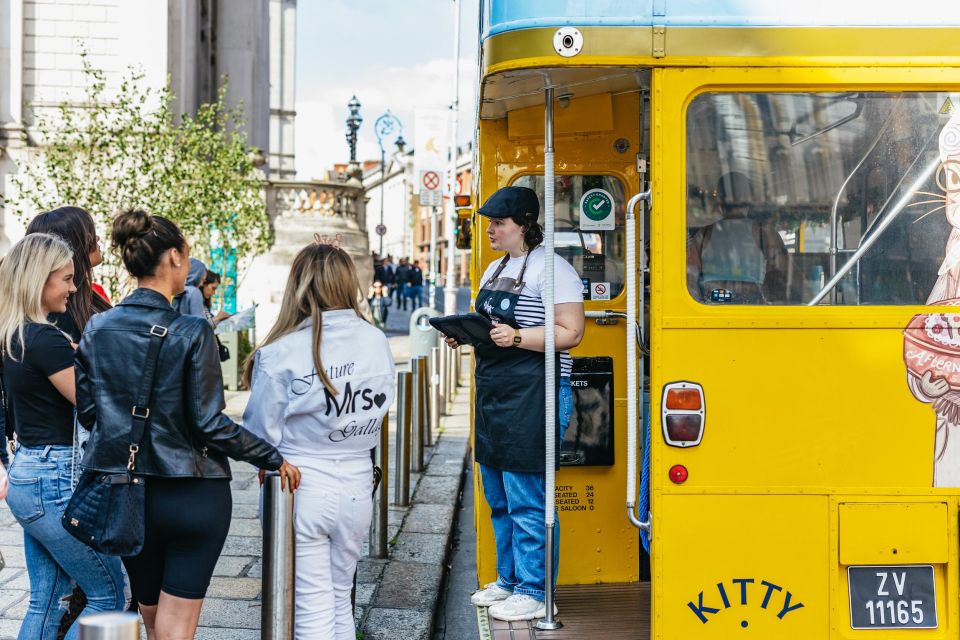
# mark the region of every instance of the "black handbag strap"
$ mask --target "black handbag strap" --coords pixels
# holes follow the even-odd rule
[[[168,331],[167,327],[159,324],[152,326],[149,332],[150,342],[138,392],[134,405],[131,410],[131,428],[128,463],[127,467],[128,471],[133,471],[135,467],[135,459],[141,442],[144,436],[151,411],[150,407],[157,370],[160,349]],[[165,324],[169,324],[178,314],[170,312],[163,320]]]

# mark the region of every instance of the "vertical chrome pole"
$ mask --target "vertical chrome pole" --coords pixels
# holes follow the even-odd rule
[[[410,443],[412,432],[411,418],[412,410],[412,372],[398,372],[396,448],[396,456],[395,463],[397,476],[394,497],[394,504],[404,507],[409,506],[410,498],[409,476],[410,470]]]
[[[424,429],[424,423],[426,415],[427,407],[423,401],[423,387],[426,381],[421,367],[422,357],[417,357],[410,360],[412,379],[411,385],[412,389],[411,445],[410,471],[418,473],[423,472],[424,460],[424,443],[423,439]]]
[[[419,400],[421,408],[421,449],[431,445],[430,402],[429,358],[429,356],[421,356],[417,358],[420,381],[420,398]]]
[[[80,640],[140,640],[140,618],[136,613],[128,612],[105,612],[86,616],[78,620],[79,634]]]
[[[430,414],[429,429],[426,441],[428,445],[432,445],[433,441],[433,435],[439,425],[439,368],[440,354],[441,350],[448,347],[433,347],[431,350],[429,366],[429,408]]]
[[[380,441],[375,453],[375,463],[382,471],[381,480],[374,496],[374,513],[371,523],[370,540],[369,544],[371,557],[384,559],[388,557],[388,542],[389,460],[389,413],[383,417],[380,434]]]
[[[451,106],[451,123],[449,165],[447,180],[447,190],[449,198],[450,210],[444,221],[444,226],[446,242],[446,273],[444,291],[444,315],[451,315],[456,313],[457,284],[455,280],[455,263],[456,247],[454,233],[454,220],[457,216],[454,201],[458,155],[458,147],[459,85],[460,75],[459,71],[460,47],[460,0],[454,0],[454,25],[453,29],[454,41],[454,79],[453,86],[454,94]]]
[[[293,492],[282,490],[280,475],[267,474],[263,488],[263,560],[262,583],[261,636],[263,640],[294,640],[294,619],[295,537],[293,520],[294,508]]]
[[[438,363],[439,364],[437,372],[438,376],[436,381],[438,398],[438,407],[439,415],[447,415],[447,396],[445,382],[445,373],[447,365],[447,360],[452,356],[452,350],[445,345],[440,347]]]
[[[554,87],[545,88],[544,197],[545,269],[544,307],[545,311],[545,514],[545,595],[546,617],[537,623],[537,629],[550,630],[558,629],[563,626],[554,616],[554,596],[555,498],[556,416],[556,381],[554,376],[556,360],[555,344],[554,269],[554,124],[553,119]]]

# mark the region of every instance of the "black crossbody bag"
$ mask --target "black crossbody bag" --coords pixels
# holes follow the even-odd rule
[[[168,332],[166,326],[154,325],[150,330],[150,344],[135,405],[131,408],[131,424],[129,452],[126,471],[121,473],[84,470],[62,517],[62,525],[71,535],[100,553],[112,556],[135,556],[143,549],[145,529],[145,476],[135,474],[137,454],[150,418],[150,407],[160,348]],[[164,320],[172,320],[175,316],[171,315]]]

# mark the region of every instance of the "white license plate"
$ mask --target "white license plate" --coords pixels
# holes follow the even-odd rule
[[[849,597],[851,624],[852,629],[885,629],[938,628],[936,604],[934,568],[930,565],[899,565],[895,566],[848,566]]]

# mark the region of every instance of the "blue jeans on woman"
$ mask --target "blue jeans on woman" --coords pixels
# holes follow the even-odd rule
[[[490,507],[496,547],[498,586],[515,594],[529,595],[541,601],[545,600],[545,474],[506,471],[480,464],[481,477],[485,498]],[[561,443],[573,413],[573,393],[569,378],[563,376],[560,380],[557,409],[560,426]],[[559,565],[559,547],[560,539],[559,522],[555,511],[553,581],[555,587]]]
[[[72,446],[51,446],[32,448],[20,446],[9,470],[9,487],[7,502],[12,514],[23,528],[25,556],[30,586],[29,607],[18,636],[19,640],[55,640],[62,616],[66,611],[60,601],[72,591],[72,581],[80,585],[87,597],[87,604],[80,617],[98,612],[123,610],[125,605],[124,582],[120,559],[99,554],[66,532],[60,521],[72,493]],[[78,624],[74,622],[64,640],[77,640],[79,633]]]

